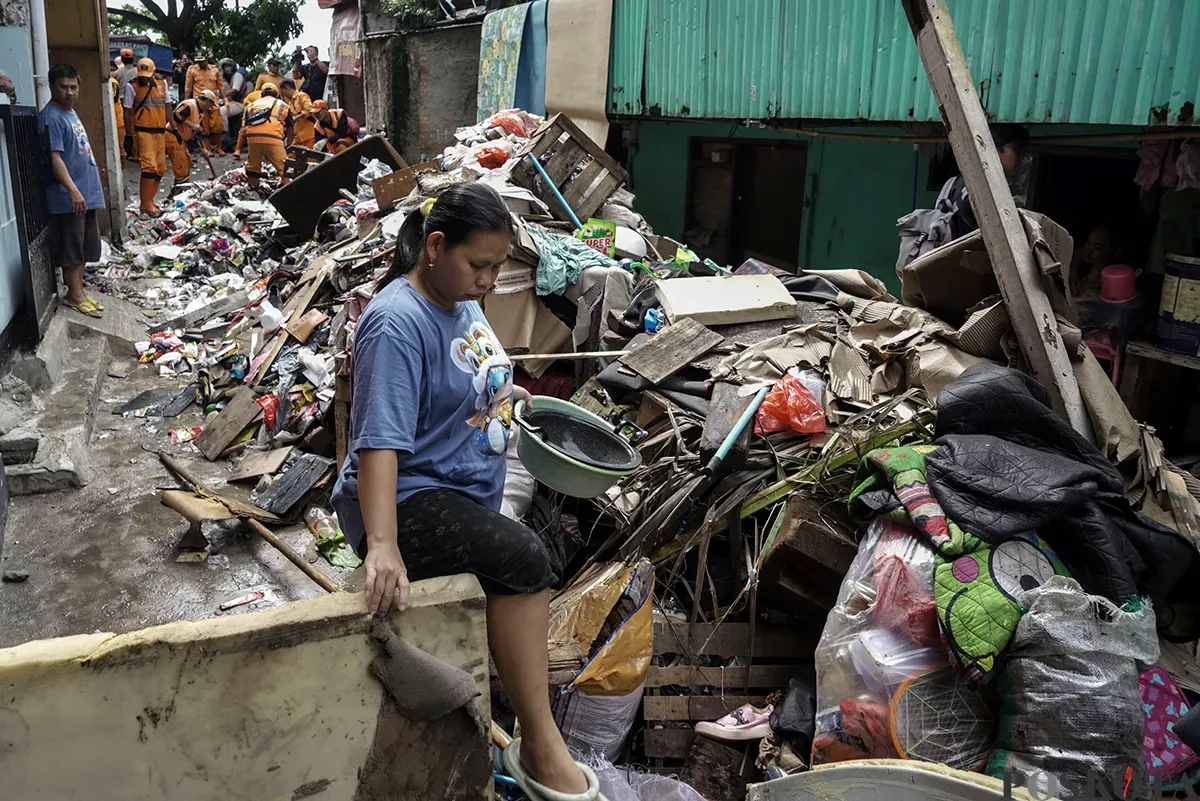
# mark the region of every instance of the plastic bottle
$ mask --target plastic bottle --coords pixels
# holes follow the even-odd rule
[[[648,310],[645,315],[644,323],[645,331],[651,334],[655,334],[662,330],[665,322],[665,315],[662,309],[656,307]]]
[[[307,510],[304,517],[307,527],[318,540],[333,538],[341,533],[336,519],[332,513],[320,507],[313,506]]]

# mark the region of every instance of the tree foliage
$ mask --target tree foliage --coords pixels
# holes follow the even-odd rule
[[[165,9],[155,0],[139,0],[137,5],[127,3],[119,8],[108,7],[110,35],[146,35],[171,47],[178,53],[204,47],[215,61],[229,56],[241,64],[255,64],[304,30],[298,16],[301,0],[254,0],[247,5],[226,6],[223,0],[167,0]]]
[[[228,57],[245,66],[254,65],[277,53],[279,48],[303,32],[303,27],[298,18],[300,0],[255,0],[239,9],[224,7],[203,30],[200,43],[214,59]],[[283,57],[284,64],[290,63],[290,57]]]

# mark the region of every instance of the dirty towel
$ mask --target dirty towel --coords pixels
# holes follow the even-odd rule
[[[599,253],[578,239],[552,233],[535,225],[525,226],[536,243],[540,256],[537,271],[537,291],[538,295],[561,294],[570,286],[576,283],[583,270],[592,267],[614,268],[619,266],[617,262]]]

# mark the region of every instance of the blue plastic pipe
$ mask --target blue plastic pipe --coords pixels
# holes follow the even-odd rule
[[[535,155],[531,152],[527,156],[552,192],[556,198],[562,205],[570,217],[577,231],[582,228],[582,224],[555,184],[550,178],[546,172],[543,166]]]

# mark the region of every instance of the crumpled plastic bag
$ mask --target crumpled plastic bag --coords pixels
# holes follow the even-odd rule
[[[788,371],[767,394],[755,417],[755,434],[762,435],[783,431],[810,434],[823,432],[827,429],[824,408],[795,371]]]
[[[585,761],[595,772],[599,781],[601,793],[610,801],[706,801],[703,797],[691,787],[678,779],[654,774],[642,773],[627,767],[618,767],[601,757],[594,755],[589,757]]]

